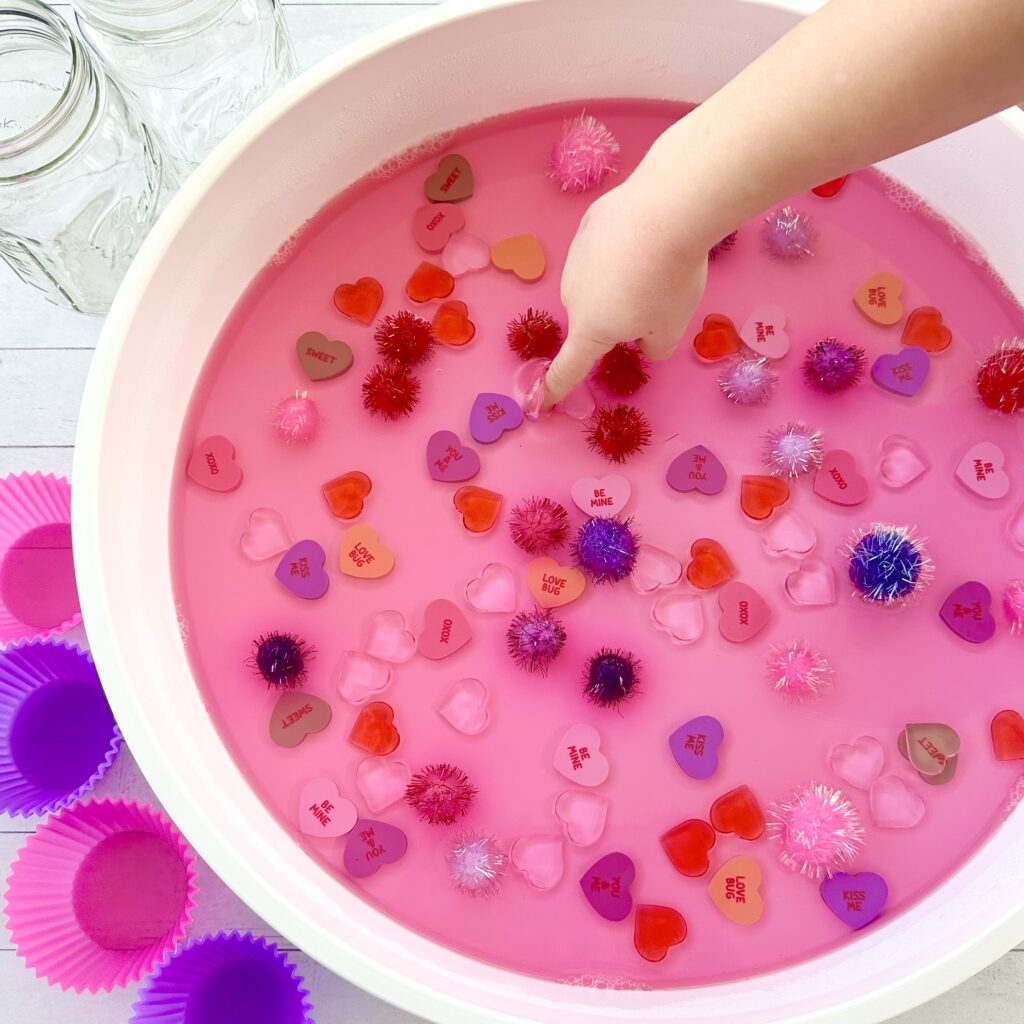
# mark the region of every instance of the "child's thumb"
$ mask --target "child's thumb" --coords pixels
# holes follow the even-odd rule
[[[607,348],[588,334],[574,333],[570,330],[565,342],[548,369],[544,384],[546,409],[560,401],[584,379]]]

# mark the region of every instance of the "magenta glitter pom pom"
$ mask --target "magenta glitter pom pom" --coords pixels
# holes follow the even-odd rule
[[[816,231],[812,218],[807,215],[788,206],[783,206],[765,215],[761,231],[762,241],[765,251],[775,258],[788,261],[798,261],[813,255],[813,247],[816,237]]]
[[[1010,579],[1006,585],[1003,594],[1003,607],[1005,615],[1010,625],[1011,634],[1017,636],[1024,635],[1024,579]]]
[[[418,814],[421,819],[431,824],[451,825],[467,814],[477,793],[476,787],[470,782],[466,773],[456,766],[444,762],[430,765],[413,774],[405,792],[405,800]]]
[[[823,338],[808,350],[802,364],[803,377],[807,385],[825,394],[832,394],[844,391],[859,383],[864,373],[866,359],[864,350],[857,346],[845,344],[834,338]]]
[[[779,859],[788,868],[814,880],[828,877],[852,863],[864,841],[864,832],[858,811],[839,789],[811,781],[798,787],[782,801],[773,801],[768,810],[772,819],[767,824],[768,833],[777,845]]]
[[[514,543],[529,554],[542,554],[562,546],[568,538],[571,527],[568,512],[561,504],[546,497],[532,497],[516,505],[509,516],[509,528]]]
[[[819,698],[833,683],[833,670],[827,658],[817,652],[801,641],[794,641],[783,645],[771,645],[766,665],[767,678],[774,690],[792,700],[799,703]]]
[[[713,262],[721,255],[732,250],[734,248],[738,235],[738,231],[733,231],[711,247],[708,253],[708,261]]]
[[[609,173],[615,170],[616,158],[621,147],[606,126],[592,116],[584,113],[565,122],[559,139],[553,148],[548,175],[559,183],[562,191],[585,192],[601,183]]]
[[[769,367],[765,357],[739,357],[727,365],[717,379],[718,386],[726,397],[737,404],[742,405],[764,404],[768,401],[778,384],[779,378]]]
[[[563,625],[555,619],[550,609],[537,609],[527,612],[522,612],[515,616],[509,626],[506,635],[506,644],[509,655],[519,668],[546,675],[549,664],[561,653],[568,635]]]
[[[801,422],[790,422],[781,426],[770,429],[764,437],[763,460],[773,476],[794,478],[817,469],[821,464],[823,457],[823,436],[821,431],[813,430]]]
[[[307,391],[297,391],[294,395],[283,399],[276,407],[273,419],[273,426],[278,436],[288,444],[309,442],[315,437],[319,429],[321,421],[317,407]]]
[[[446,856],[453,888],[466,895],[482,898],[489,898],[497,894],[501,888],[507,857],[495,839],[481,833],[463,832],[454,838],[448,846]]]

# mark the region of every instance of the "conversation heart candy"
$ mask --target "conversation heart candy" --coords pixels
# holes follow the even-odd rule
[[[620,852],[613,852],[600,857],[581,877],[579,883],[586,900],[601,917],[610,921],[623,921],[631,912],[633,903],[630,888],[635,877],[635,866],[630,857]]]
[[[524,420],[523,410],[511,397],[497,393],[481,393],[476,398],[470,411],[469,426],[471,435],[478,443],[489,444],[496,442],[503,433],[514,430],[521,426]]]
[[[727,479],[726,470],[718,458],[705,445],[697,445],[680,454],[670,463],[666,476],[667,484],[675,490],[684,493],[695,491],[705,495],[716,495],[724,489]]]
[[[473,196],[474,184],[473,174],[469,161],[460,154],[449,154],[441,158],[435,171],[425,179],[424,191],[427,198],[434,203],[457,203]]]
[[[489,697],[487,687],[478,679],[468,678],[457,681],[451,685],[441,698],[436,707],[437,712],[455,729],[465,735],[477,735],[485,729],[489,721],[488,702]]]
[[[349,528],[342,536],[340,542],[340,569],[345,575],[360,579],[379,579],[389,574],[395,566],[395,558],[389,547],[381,541],[373,528],[367,525],[360,525]]]
[[[276,510],[269,508],[258,508],[250,514],[248,527],[240,539],[241,551],[252,561],[262,561],[281,554],[291,546],[292,542],[286,525],[282,516]]]
[[[840,872],[822,880],[820,887],[820,894],[825,904],[838,919],[856,931],[880,917],[888,898],[888,886],[881,876],[872,872],[861,872],[853,874]]]
[[[718,596],[721,613],[719,621],[719,629],[723,637],[733,643],[747,642],[763,630],[770,619],[770,610],[764,599],[749,585],[738,581],[732,581],[724,586]]]
[[[575,783],[589,787],[598,786],[606,780],[609,773],[609,764],[605,756],[601,751],[601,740],[599,734],[591,725],[573,725],[565,732],[556,745],[553,763],[558,772]]]
[[[311,382],[328,380],[342,375],[350,369],[354,360],[353,352],[349,345],[342,341],[329,339],[320,332],[310,331],[300,336],[296,343],[296,355],[301,368]]]
[[[864,316],[873,323],[880,326],[891,326],[901,319],[903,312],[900,296],[902,292],[902,281],[892,273],[882,272],[873,275],[864,282],[854,294],[854,303]]]
[[[515,578],[510,568],[500,563],[488,563],[476,578],[468,582],[465,589],[466,602],[475,610],[484,613],[506,614],[514,611],[516,607],[516,591]]]
[[[921,797],[907,788],[901,777],[892,774],[879,777],[870,788],[869,801],[872,820],[878,827],[893,828],[906,828],[913,827],[924,817],[925,805]]]
[[[377,756],[385,756],[396,750],[400,742],[400,734],[394,723],[394,711],[388,703],[378,701],[367,704],[360,711],[350,731],[348,738],[349,742],[366,753]]]
[[[344,699],[354,704],[362,704],[388,687],[392,677],[392,670],[387,663],[376,658],[359,652],[347,651],[340,656],[336,671],[336,679],[339,692]]]
[[[352,471],[331,480],[321,486],[321,491],[332,515],[343,520],[350,520],[359,516],[364,508],[364,500],[372,491],[372,482],[369,476],[359,471]]]
[[[298,746],[307,736],[320,732],[330,723],[332,715],[330,705],[325,701],[315,696],[298,691],[290,691],[281,695],[272,711],[269,727],[271,739],[276,745],[286,748]]]
[[[679,593],[670,593],[662,596],[652,605],[651,614],[652,621],[658,629],[668,634],[672,641],[680,645],[687,645],[697,640],[703,632],[704,623],[702,602],[698,595]]]
[[[275,571],[275,577],[290,591],[297,596],[306,599],[318,599],[326,593],[329,585],[329,579],[323,567],[326,559],[326,554],[320,544],[312,540],[301,540],[288,549],[282,557]]]
[[[223,435],[211,435],[197,443],[187,465],[187,474],[190,479],[211,491],[226,493],[236,490],[241,484],[243,476],[242,469],[235,460],[236,452],[234,444]]]
[[[877,385],[890,392],[905,397],[911,397],[919,391],[927,379],[930,368],[930,360],[927,353],[921,348],[904,348],[898,353],[879,356],[871,367],[871,376]]]
[[[560,835],[532,835],[519,838],[512,845],[510,851],[510,860],[531,886],[539,890],[544,891],[554,888],[562,878],[564,867],[564,844]]]
[[[985,585],[977,581],[968,581],[956,587],[946,599],[940,609],[940,618],[957,636],[971,643],[984,643],[994,636],[996,626],[995,620],[991,612],[991,593]]]
[[[354,283],[342,283],[336,287],[333,298],[334,304],[339,313],[364,325],[371,324],[378,311],[383,299],[383,289],[379,282],[371,277],[361,277]]]
[[[833,772],[843,781],[856,788],[869,791],[873,783],[881,774],[884,764],[884,748],[876,738],[871,736],[860,736],[849,744],[838,744],[831,749],[828,756],[828,763]]]
[[[439,660],[449,657],[469,643],[472,637],[472,631],[466,616],[454,603],[446,599],[435,599],[428,604],[424,613],[424,623],[418,639],[419,652],[431,660]]]
[[[759,889],[762,879],[762,872],[757,861],[746,855],[739,855],[731,858],[720,867],[708,884],[707,891],[714,904],[729,921],[744,926],[750,926],[757,923],[763,915],[763,899]]]
[[[717,771],[719,763],[718,751],[724,739],[724,731],[720,722],[714,717],[705,715],[689,720],[669,735],[669,747],[675,760],[684,773],[694,779],[705,780],[709,778]]]
[[[631,585],[636,592],[641,594],[652,593],[659,589],[670,587],[677,583],[682,575],[682,566],[679,560],[671,553],[647,544],[641,544],[637,552],[634,568],[630,576]]]
[[[883,456],[879,466],[879,473],[883,483],[887,486],[896,489],[903,488],[924,474],[931,467],[926,456],[915,441],[902,435],[891,435],[883,441],[882,450]]]
[[[299,799],[299,827],[302,834],[324,838],[337,838],[350,832],[358,817],[355,805],[349,800],[341,796],[335,783],[328,778],[318,777],[307,781],[301,791]]]
[[[636,909],[634,924],[634,946],[641,957],[650,962],[657,963],[665,959],[669,950],[685,941],[687,934],[687,925],[685,919],[675,908],[658,905],[639,904]]]
[[[381,821],[359,818],[353,827],[346,842],[343,858],[344,867],[350,876],[357,878],[365,878],[374,874],[384,865],[395,863],[405,855],[408,845],[406,834],[396,827]]]
[[[554,814],[561,823],[566,837],[574,844],[580,846],[590,846],[603,835],[609,807],[608,799],[596,793],[577,790],[562,792],[556,799],[554,806]]]
[[[404,663],[412,657],[416,649],[416,640],[412,633],[408,631],[406,620],[403,614],[394,610],[386,610],[377,614],[370,622],[368,637],[364,647],[365,653],[373,658],[396,664]]]
[[[453,431],[442,430],[432,434],[427,442],[426,457],[428,472],[432,479],[442,482],[464,482],[476,476],[480,470],[480,460],[475,450],[463,445],[457,435]]]
[[[959,482],[972,493],[989,500],[997,500],[1005,496],[1010,488],[1010,480],[1003,467],[1005,458],[1003,450],[993,442],[983,441],[972,446],[958,463],[955,474]]]
[[[564,606],[578,599],[586,589],[586,580],[582,572],[573,567],[560,565],[555,559],[548,556],[542,556],[531,561],[527,567],[527,580],[530,591],[537,603],[544,608],[554,608]]]
[[[598,478],[586,477],[576,481],[571,488],[572,500],[580,510],[589,516],[603,518],[614,516],[620,513],[629,500],[631,490],[629,482],[626,478],[616,475],[609,475]]]
[[[376,756],[370,756],[361,761],[356,769],[356,785],[365,803],[372,813],[378,813],[403,799],[405,791],[411,779],[411,771],[404,763]]]
[[[765,817],[758,801],[748,786],[741,785],[721,796],[712,804],[709,815],[711,824],[717,832],[724,834],[735,834],[738,838],[750,841],[756,840],[763,833],[765,826]]]
[[[429,205],[420,207],[414,213],[412,226],[414,240],[425,252],[438,253],[444,249],[453,235],[465,227],[465,215],[458,206],[450,206]]]
[[[815,475],[813,488],[815,493],[826,500],[841,506],[853,506],[863,503],[868,497],[868,480],[858,472],[854,457],[847,451],[840,449],[833,449],[825,454]]]
[[[677,871],[687,877],[701,877],[710,869],[710,851],[715,845],[717,836],[715,830],[705,821],[698,819],[689,819],[678,824],[661,835],[659,840],[666,854]]]
[[[780,359],[786,355],[790,347],[790,339],[785,330],[786,316],[782,309],[773,305],[765,305],[753,311],[739,332],[743,342],[758,355],[770,359]]]

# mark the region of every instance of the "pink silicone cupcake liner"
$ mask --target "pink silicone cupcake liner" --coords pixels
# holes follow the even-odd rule
[[[208,936],[190,942],[163,962],[142,988],[130,1024],[300,1024],[314,1024],[303,976],[292,962],[267,939],[247,933],[231,932]]]
[[[63,632],[82,621],[73,565],[70,519],[70,486],[66,478],[36,473],[0,477],[0,644],[26,639],[43,638]]]
[[[126,986],[151,970],[183,937],[195,905],[195,858],[175,826],[154,808],[134,802],[104,799],[79,803],[51,817],[26,842],[13,864],[5,896],[8,925],[16,952],[38,976],[63,989],[97,991]]]
[[[93,788],[111,766],[121,746],[121,735],[105,696],[91,656],[75,646],[53,641],[32,641],[0,651],[0,812],[23,816],[45,814],[74,801]]]

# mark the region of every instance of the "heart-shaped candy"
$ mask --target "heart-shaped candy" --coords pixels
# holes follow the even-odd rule
[[[393,672],[387,663],[369,655],[347,650],[340,656],[336,671],[337,684],[340,695],[352,704],[361,704],[385,690],[390,683]]]
[[[898,776],[890,774],[882,776],[875,781],[870,789],[869,798],[872,819],[877,826],[888,828],[906,828],[913,827],[924,817],[925,805],[921,797],[907,788],[903,780]]]
[[[383,300],[383,289],[379,282],[371,277],[361,277],[354,283],[341,283],[335,290],[333,299],[336,309],[343,315],[364,325],[369,325],[375,317]]]
[[[858,309],[873,323],[883,326],[890,326],[898,322],[902,317],[903,309],[900,297],[902,290],[902,281],[893,274],[886,272],[877,273],[866,280],[854,294],[854,302]]]
[[[838,744],[831,749],[828,755],[829,766],[838,777],[850,785],[868,792],[881,773],[884,765],[884,748],[876,738],[871,736],[860,736],[849,744]]]
[[[513,398],[499,393],[481,393],[475,399],[470,413],[469,424],[471,436],[480,443],[489,444],[496,442],[503,433],[519,428],[524,420],[523,411]]]
[[[342,536],[340,542],[340,569],[346,575],[360,579],[377,579],[388,575],[395,567],[395,558],[392,552],[379,538],[375,530],[366,524],[350,527]]]
[[[453,504],[461,516],[463,526],[469,533],[482,534],[492,529],[497,521],[503,499],[500,494],[474,485],[467,485],[457,490],[453,496]]]
[[[631,585],[636,592],[642,594],[652,593],[659,589],[674,586],[682,576],[682,566],[679,560],[671,553],[647,544],[641,544],[638,549],[633,571],[630,577]]]
[[[350,369],[354,360],[353,352],[347,343],[337,340],[330,340],[320,332],[313,331],[302,334],[296,342],[296,353],[300,366],[308,378],[314,382],[328,380],[342,375]]]
[[[401,800],[411,779],[411,770],[402,762],[388,760],[382,757],[370,756],[361,761],[356,769],[356,785],[365,803],[372,813],[378,813]]]
[[[924,474],[931,467],[927,458],[915,441],[902,435],[889,435],[882,444],[883,455],[879,468],[879,472],[883,483],[892,488],[897,489],[903,488]]]
[[[807,558],[791,573],[786,578],[784,586],[787,595],[792,602],[799,606],[822,606],[834,604],[836,600],[836,591],[834,570],[827,562],[818,558]]]
[[[741,643],[749,641],[766,627],[771,617],[769,606],[761,596],[748,584],[738,581],[731,581],[719,593],[718,598],[721,611],[719,622],[719,629],[723,637],[733,643]]]
[[[695,587],[702,590],[709,590],[730,579],[735,575],[735,567],[721,543],[709,538],[699,538],[692,543],[690,550],[691,560],[687,565],[686,574],[687,580]]]
[[[635,864],[625,853],[613,852],[600,858],[581,876],[579,884],[588,902],[601,917],[610,921],[624,920],[632,910],[632,899],[630,887],[635,877]]]
[[[248,527],[239,540],[243,554],[255,561],[262,561],[280,554],[289,548],[292,542],[286,525],[280,513],[270,508],[258,508],[250,514]]]
[[[959,462],[956,471],[956,477],[968,490],[980,497],[990,500],[998,500],[1008,493],[1010,486],[1010,480],[1004,469],[1005,456],[1002,449],[993,442],[983,441],[972,446]]]
[[[341,796],[335,783],[330,779],[319,777],[307,781],[301,791],[299,799],[299,827],[302,834],[324,838],[337,838],[350,832],[359,816],[355,806],[350,800]]]
[[[746,855],[739,855],[731,858],[722,865],[709,882],[707,890],[715,906],[732,922],[744,926],[750,926],[757,923],[763,915],[763,900],[759,890],[763,874],[757,861]]]
[[[373,658],[396,664],[404,663],[412,657],[416,649],[416,640],[412,633],[408,631],[406,620],[403,614],[394,610],[386,610],[377,614],[370,623],[368,639],[364,647],[365,653]]]
[[[441,261],[443,268],[457,278],[491,265],[490,247],[483,240],[462,230],[452,237],[442,254]]]
[[[577,790],[562,792],[556,799],[554,806],[554,814],[561,823],[566,836],[574,844],[580,846],[589,846],[596,842],[603,834],[610,802],[600,794]]]
[[[687,936],[687,924],[682,915],[674,908],[649,904],[638,904],[636,910],[634,925],[634,946],[641,957],[650,962],[657,963],[665,959],[669,949],[684,942]]]
[[[936,307],[925,306],[914,309],[908,316],[903,331],[901,340],[903,345],[919,347],[930,353],[938,353],[948,348],[952,340],[951,330],[943,323],[941,312]]]
[[[326,557],[324,550],[316,541],[306,539],[299,541],[286,551],[275,570],[275,577],[290,591],[297,596],[306,599],[318,599],[326,593],[329,585],[329,578],[323,567]]]
[[[393,752],[400,744],[400,734],[394,723],[394,715],[392,707],[387,703],[378,701],[367,704],[360,711],[353,725],[348,738],[350,743],[369,754],[376,756],[385,756]]]
[[[825,198],[832,198],[841,190],[849,175],[843,175],[815,187],[811,190],[815,195]]]
[[[546,259],[542,246],[533,234],[521,234],[503,239],[491,247],[491,261],[498,270],[512,273],[520,280],[527,283],[535,282],[543,276],[546,268]]]
[[[756,840],[763,833],[765,826],[765,816],[755,796],[748,786],[741,785],[721,796],[712,804],[709,817],[711,824],[717,832],[724,834],[735,834],[738,838],[750,841]]]
[[[907,758],[920,774],[928,776],[936,776],[942,774],[950,761],[956,758],[960,748],[960,737],[950,726],[940,723],[913,723],[906,726],[903,735]]]
[[[426,451],[427,468],[432,479],[442,482],[463,482],[476,476],[480,470],[480,460],[475,450],[462,445],[457,435],[451,431],[443,430],[432,434],[428,440]]]
[[[212,435],[201,440],[194,449],[187,466],[187,474],[190,479],[208,489],[216,492],[227,493],[235,490],[240,486],[243,476],[242,469],[235,460],[236,451],[233,442],[221,435]]]
[[[419,303],[423,303],[436,299],[444,299],[451,295],[455,285],[455,280],[449,272],[441,267],[423,260],[417,267],[406,283],[405,291],[410,300]]]
[[[684,773],[693,779],[704,780],[709,778],[717,771],[719,764],[718,751],[724,739],[724,731],[720,722],[714,717],[705,715],[693,719],[685,723],[669,735],[669,747],[677,763]]]
[[[527,567],[527,582],[531,593],[538,604],[544,608],[554,608],[566,605],[574,601],[582,595],[586,587],[586,580],[582,572],[571,566],[562,566],[553,557],[543,556],[532,560]]]
[[[474,183],[472,169],[467,159],[459,154],[449,154],[441,158],[436,171],[429,175],[424,184],[424,191],[427,198],[433,203],[455,203],[469,198],[473,195]]]
[[[741,478],[740,497],[741,510],[750,518],[760,522],[770,517],[774,510],[787,502],[790,495],[789,487],[785,480],[776,477],[757,475],[746,475]]]
[[[466,584],[465,594],[467,602],[475,611],[486,613],[506,614],[514,611],[516,607],[516,590],[514,574],[508,567],[500,563],[490,563],[483,568],[478,576]]]
[[[710,867],[710,852],[716,842],[716,831],[706,822],[699,819],[690,819],[680,823],[661,835],[659,840],[666,854],[677,871],[687,877],[699,877],[704,875]]]
[[[469,622],[464,614],[454,603],[447,599],[435,599],[428,604],[424,613],[424,624],[418,640],[420,653],[432,660],[439,660],[449,657],[469,643],[472,637],[472,632]]]
[[[999,712],[992,719],[990,729],[992,743],[995,756],[998,761],[1024,760],[1024,716],[1015,710],[1006,709]]]
[[[851,507],[863,503],[868,497],[868,480],[858,472],[854,457],[848,452],[842,449],[833,449],[825,454],[814,478],[814,492],[826,500],[841,506]]]
[[[786,510],[771,518],[762,535],[763,546],[769,554],[776,557],[786,556],[802,558],[812,551],[816,543],[816,533],[812,525],[798,513],[792,510]]]
[[[468,306],[460,300],[448,300],[440,305],[434,315],[432,322],[433,335],[437,341],[450,347],[464,347],[474,338],[476,329],[474,322],[470,319]]]
[[[385,822],[360,818],[356,822],[346,842],[343,863],[348,874],[356,878],[366,878],[376,873],[381,866],[397,862],[406,854],[408,844],[406,835],[398,828]]]
[[[790,346],[790,338],[784,329],[786,322],[785,312],[777,306],[768,305],[758,308],[752,313],[739,332],[743,342],[758,355],[770,359],[780,359],[788,353]]]
[[[600,749],[601,741],[599,734],[592,726],[581,724],[570,726],[557,743],[553,760],[554,767],[563,776],[580,785],[591,787],[600,785],[607,779],[609,772],[609,762]]]
[[[485,685],[477,679],[467,678],[456,682],[444,693],[436,707],[437,712],[454,728],[465,735],[476,735],[483,731],[489,722],[488,701],[488,691]]]
[[[571,494],[573,502],[585,514],[592,517],[605,518],[617,515],[621,512],[629,500],[631,489],[629,482],[626,478],[616,475],[609,475],[599,478],[583,477],[572,485]]]
[[[927,774],[918,770],[918,777],[927,784],[935,786],[948,784],[955,777],[958,765],[958,757],[954,756],[945,760],[944,767],[935,774]],[[907,734],[905,730],[897,736],[897,747],[900,754],[905,760],[910,761],[910,754],[907,741]]]
[[[292,748],[299,745],[307,736],[322,731],[330,723],[332,715],[330,705],[320,698],[294,690],[282,694],[275,704],[271,716],[269,728],[272,741],[279,746],[286,748]]]
[[[887,901],[889,888],[883,878],[874,872],[863,872],[852,874],[840,872],[823,880],[820,887],[820,894],[825,904],[839,920],[855,930],[865,927],[879,917]]]
[[[330,480],[321,486],[321,491],[331,513],[337,518],[343,520],[350,520],[358,517],[364,509],[364,501],[372,490],[372,482],[369,476],[359,471],[352,471]]]
[[[717,361],[739,352],[741,348],[741,340],[733,322],[728,316],[712,313],[704,317],[701,331],[694,338],[693,347],[697,356],[706,361]]]
[[[429,205],[420,207],[415,211],[413,219],[413,236],[417,244],[428,253],[439,253],[444,249],[453,235],[465,227],[465,215],[458,206],[450,206]]]
[[[971,643],[984,643],[994,636],[996,624],[990,609],[991,605],[991,593],[985,585],[977,581],[968,581],[956,587],[946,599],[940,609],[940,618],[956,635]]]
[[[876,384],[887,391],[905,397],[911,397],[919,391],[927,378],[930,368],[930,360],[928,354],[921,348],[904,348],[898,353],[879,356],[872,366],[871,375]]]
[[[702,445],[697,445],[683,452],[670,463],[666,476],[668,485],[675,490],[684,493],[695,491],[707,495],[719,494],[725,487],[727,476],[725,469],[720,461],[709,449]]]
[[[554,888],[562,878],[564,867],[564,843],[560,835],[533,835],[516,839],[510,850],[510,860],[532,887],[544,891]]]
[[[702,601],[698,595],[675,593],[663,595],[653,605],[651,611],[652,621],[657,628],[667,633],[674,642],[681,645],[687,645],[695,641],[702,635],[704,623]]]

